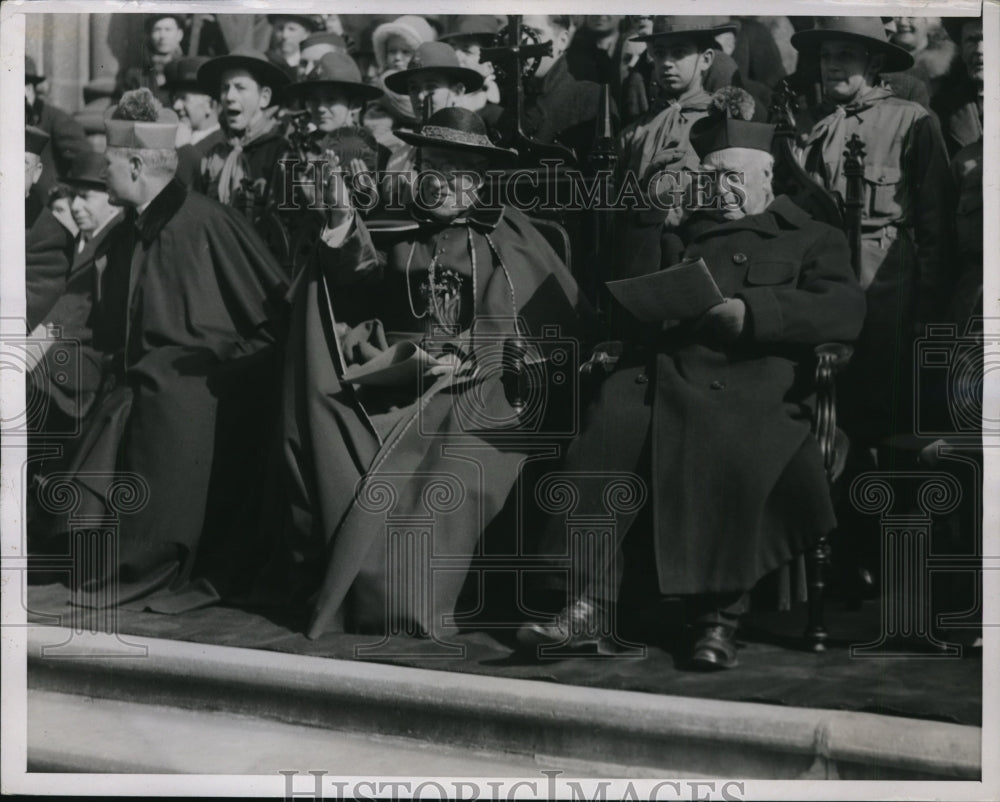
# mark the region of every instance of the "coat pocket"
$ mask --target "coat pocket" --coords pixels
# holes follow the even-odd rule
[[[798,272],[798,263],[790,260],[766,259],[753,258],[746,272],[746,284],[751,286],[768,285],[778,285],[790,283],[796,279]]]
[[[901,213],[899,194],[902,172],[898,167],[866,164],[864,168],[864,179],[869,195],[869,202],[868,207],[873,216],[895,216]]]

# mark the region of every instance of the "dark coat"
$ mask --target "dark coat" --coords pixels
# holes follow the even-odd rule
[[[37,326],[63,293],[73,258],[74,238],[70,231],[58,221],[48,208],[43,208],[26,234],[26,261],[25,284],[27,328],[29,332]]]
[[[783,196],[761,214],[722,224],[691,225],[686,233],[686,256],[703,258],[724,296],[741,298],[748,308],[744,333],[734,346],[718,349],[706,344],[684,323],[645,340],[633,341],[619,370],[606,380],[569,455],[567,470],[635,471],[645,448],[650,448],[655,561],[662,594],[724,593],[750,590],[759,579],[803,551],[814,538],[833,529],[835,520],[818,446],[810,435],[812,350],[819,343],[854,340],[862,325],[865,298],[851,271],[847,241],[840,231],[813,220]],[[577,515],[600,511],[602,498],[582,499]]]
[[[204,193],[204,183],[202,173],[202,161],[215,146],[225,142],[225,135],[220,127],[203,139],[194,144],[186,144],[178,148],[178,166],[176,174],[177,179],[188,188]]]
[[[246,499],[260,497],[253,475],[260,465],[264,400],[277,384],[264,367],[273,343],[269,299],[278,302],[285,291],[277,265],[249,224],[238,214],[172,181],[138,218],[131,212],[110,232],[106,241],[108,265],[101,279],[101,295],[94,317],[93,347],[111,356],[113,367],[84,425],[77,451],[69,463],[81,493],[83,512],[103,513],[110,472],[127,471],[140,475],[149,487],[149,502],[120,517],[118,568],[120,602],[146,597],[155,591],[182,589],[193,570],[203,530],[216,538],[241,529],[244,542],[255,514]],[[198,593],[169,601],[145,601],[151,608],[167,611],[203,604],[217,597],[213,588],[204,585]],[[52,535],[67,531],[70,522],[60,518],[49,523]],[[108,598],[97,595],[90,602],[97,605]]]
[[[422,223],[376,250],[361,223],[339,249],[320,245],[317,257],[296,279],[284,379],[284,443],[296,537],[291,546],[319,588],[307,633],[311,638],[338,628],[385,630],[396,585],[387,581],[387,529],[394,521],[434,513],[432,553],[450,556],[451,570],[433,572],[433,603],[426,606],[411,598],[399,599],[395,612],[425,631],[441,632],[442,616],[452,612],[484,527],[500,512],[529,453],[544,448],[547,438],[532,427],[524,434],[504,430],[517,420],[501,382],[501,344],[513,334],[515,312],[526,334],[544,341],[543,325],[557,327],[561,343],[581,337],[588,306],[568,271],[524,214],[509,208],[501,214],[474,215],[469,223],[444,226]],[[419,341],[428,321],[410,312],[407,287],[418,315],[428,308],[419,290],[435,252],[441,264],[467,277],[467,287],[476,291],[474,334],[463,342],[483,370],[467,383],[444,380],[401,388],[397,393],[355,392],[338,379],[338,348],[349,362],[360,356],[346,342],[373,327],[362,318],[377,308],[387,331],[402,332]],[[435,481],[443,475],[458,482],[456,504],[445,510],[435,510]],[[426,589],[432,580],[423,566],[416,568]],[[555,408],[558,389],[548,388],[544,396]],[[331,309],[344,330],[334,339]],[[543,400],[528,412],[550,412]],[[377,505],[391,496],[396,502],[390,510]],[[365,476],[373,489],[360,491],[360,478]],[[420,341],[435,356],[440,350]]]
[[[272,194],[283,189],[274,185],[281,174],[280,158],[289,150],[289,144],[282,134],[280,126],[275,125],[272,129],[244,146],[242,157],[245,163],[246,176],[254,184],[255,201],[252,219],[257,222],[266,207],[272,203]],[[206,196],[219,201],[219,182],[221,171],[232,145],[223,137],[213,143],[202,159],[202,183]],[[228,204],[244,212],[242,193],[238,193]]]

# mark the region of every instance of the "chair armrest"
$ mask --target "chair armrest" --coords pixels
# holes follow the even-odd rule
[[[853,347],[840,343],[826,343],[814,348],[817,361],[815,377],[816,393],[816,410],[814,424],[814,434],[819,444],[827,474],[831,481],[835,478],[837,457],[836,397],[835,376],[846,366],[853,354]]]

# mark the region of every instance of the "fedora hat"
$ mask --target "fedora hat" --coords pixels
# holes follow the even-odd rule
[[[104,155],[91,151],[86,151],[76,155],[71,164],[67,175],[62,182],[72,187],[106,190],[106,181],[101,177],[105,164]]]
[[[489,15],[460,15],[455,17],[448,31],[439,37],[439,41],[449,42],[456,39],[465,38],[474,38],[490,45],[494,43],[499,35],[499,26],[495,16]]]
[[[740,27],[739,23],[729,21],[727,17],[717,16],[666,15],[654,17],[652,33],[630,38],[634,42],[649,42],[669,37],[686,37],[698,40],[711,39],[716,35],[725,32],[733,32],[738,31]]]
[[[393,132],[403,141],[419,147],[433,147],[479,153],[489,156],[498,161],[515,160],[518,155],[515,150],[497,147],[488,137],[485,123],[476,113],[459,107],[449,107],[435,112],[425,124],[414,132],[403,129]]]
[[[25,152],[40,155],[50,140],[49,134],[43,130],[33,126],[25,126]]]
[[[199,67],[197,74],[197,82],[207,94],[216,97],[219,93],[221,78],[224,72],[235,69],[247,70],[261,85],[270,87],[276,91],[287,85],[292,79],[276,65],[269,61],[263,53],[247,48],[238,48],[229,54],[211,58]]]
[[[408,94],[409,90],[408,86],[410,79],[433,74],[445,75],[453,82],[463,84],[467,92],[473,92],[482,87],[484,80],[482,75],[474,70],[460,66],[454,49],[445,42],[427,42],[419,46],[408,68],[389,75],[383,81],[389,90],[398,94]]]
[[[307,49],[317,46],[325,46],[344,53],[348,52],[348,47],[344,37],[337,33],[325,32],[314,33],[300,43],[300,52],[304,53]]]
[[[39,74],[37,68],[35,61],[32,57],[25,55],[25,83],[37,84],[42,82],[45,80],[45,76]]]
[[[822,42],[834,40],[844,40],[860,42],[874,52],[885,56],[884,72],[894,72],[907,70],[914,65],[914,58],[908,51],[888,41],[881,17],[829,17],[817,16],[814,27],[796,32],[791,36],[791,43],[798,50],[817,51]]]
[[[163,87],[168,92],[186,91],[205,92],[198,82],[198,69],[209,60],[209,57],[201,56],[187,56],[167,63],[164,68],[165,83]]]
[[[359,68],[353,59],[345,53],[334,51],[325,54],[317,61],[313,69],[304,80],[292,84],[285,89],[286,97],[302,97],[322,89],[335,89],[362,100],[373,100],[383,94],[378,88],[363,83]]]

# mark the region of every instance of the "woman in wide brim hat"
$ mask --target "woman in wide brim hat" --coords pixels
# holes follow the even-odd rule
[[[484,80],[483,75],[473,69],[460,66],[454,47],[443,42],[426,42],[418,48],[408,68],[386,76],[384,82],[386,88],[393,92],[404,95],[409,94],[409,81],[431,75],[444,75],[450,82],[462,84],[467,92],[474,92],[482,87]]]
[[[435,148],[480,154],[496,162],[513,162],[519,157],[516,150],[498,147],[489,139],[485,124],[477,114],[466,109],[455,107],[449,107],[434,113],[426,123],[416,130],[399,129],[394,133],[403,141],[421,148]]]
[[[334,51],[322,56],[313,69],[305,79],[287,86],[284,92],[286,98],[303,98],[324,91],[337,91],[361,102],[374,100],[382,96],[382,92],[376,87],[363,83],[360,71],[354,60],[345,53]]]
[[[655,17],[653,21],[653,31],[648,34],[632,37],[629,41],[650,43],[654,41],[670,37],[685,37],[710,40],[719,34],[726,32],[737,32],[740,27],[739,23],[720,16],[683,16],[668,15]]]
[[[218,97],[222,75],[228,70],[244,70],[251,74],[261,85],[270,87],[276,92],[291,83],[289,76],[278,67],[268,60],[264,54],[248,49],[238,49],[229,54],[212,58],[198,69],[197,77],[200,87],[213,97]]]
[[[900,72],[908,69],[914,65],[914,57],[903,48],[889,42],[881,17],[816,17],[814,27],[797,32],[791,36],[791,44],[799,51],[809,51],[818,52],[820,45],[824,42],[836,40],[856,41],[864,45],[871,53],[883,55],[886,59],[881,72]]]

